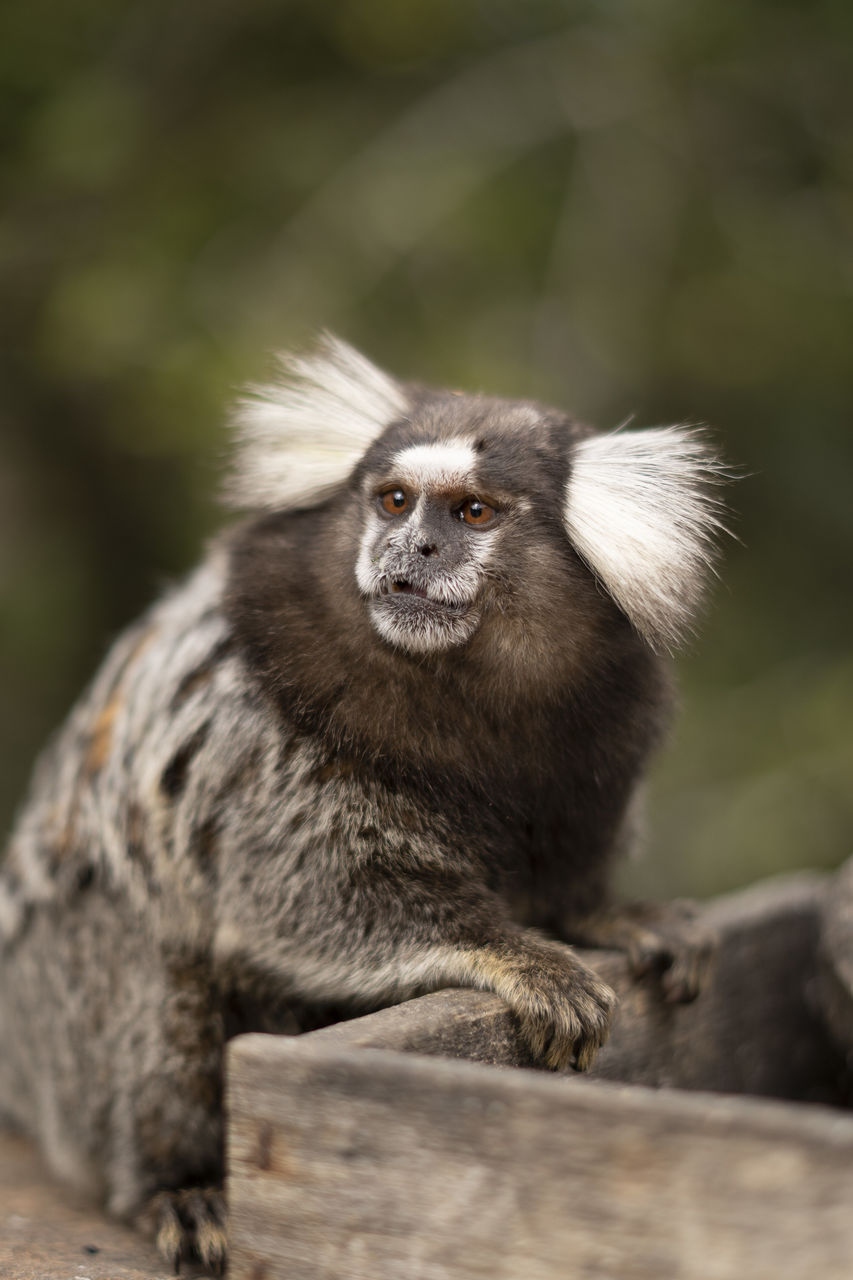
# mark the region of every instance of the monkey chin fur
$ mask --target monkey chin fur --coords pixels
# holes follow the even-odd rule
[[[449,604],[410,594],[388,594],[369,601],[369,615],[373,626],[381,638],[396,648],[412,655],[438,654],[465,645],[474,635],[480,624],[480,612],[475,606]]]

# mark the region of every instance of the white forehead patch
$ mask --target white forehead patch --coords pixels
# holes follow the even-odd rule
[[[460,490],[472,487],[477,455],[471,443],[463,439],[412,446],[403,450],[395,456],[392,465],[393,476],[401,482],[417,489]]]

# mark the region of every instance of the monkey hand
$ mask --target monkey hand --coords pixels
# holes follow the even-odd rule
[[[579,960],[570,947],[526,931],[520,939],[501,945],[495,945],[471,955],[472,971],[469,977],[473,985],[493,990],[505,999],[519,1019],[523,1034],[535,1058],[554,1070],[572,1067],[581,1071],[589,1067],[597,1051],[605,1042],[616,997],[613,991]]]
[[[571,926],[566,933],[578,945],[615,949],[625,952],[636,977],[655,971],[659,972],[662,991],[666,1000],[673,1003],[686,1003],[696,998],[702,988],[716,945],[715,935],[702,919],[698,905],[685,899],[665,903],[630,903],[593,915]]]

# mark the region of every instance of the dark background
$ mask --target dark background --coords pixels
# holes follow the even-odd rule
[[[796,866],[832,866],[853,851],[853,720],[851,440],[853,277],[853,5],[835,2],[637,0],[621,3],[492,0],[189,1],[7,0],[0,10],[0,358],[2,366],[0,417],[0,817],[7,826],[35,754],[117,632],[167,581],[185,571],[220,518],[215,505],[227,403],[240,382],[265,376],[269,350],[304,343],[328,325],[399,375],[554,401],[602,427],[690,420],[712,423],[730,459],[749,474],[732,495],[740,544],[731,542],[709,621],[680,663],[685,704],[678,730],[653,782],[647,860],[625,876],[632,890],[705,894]]]

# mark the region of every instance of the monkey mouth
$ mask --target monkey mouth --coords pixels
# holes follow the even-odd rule
[[[417,587],[410,582],[404,579],[394,579],[390,585],[390,593],[395,594],[411,595],[423,599],[429,599],[427,592],[422,588]]]
[[[379,594],[381,598],[387,599],[393,596],[395,605],[409,602],[414,609],[421,609],[425,607],[427,611],[460,615],[467,611],[470,605],[466,602],[445,599],[431,594],[424,588],[405,578],[393,578],[382,583]]]
[[[370,605],[371,620],[381,637],[390,644],[411,654],[423,656],[439,653],[465,644],[479,627],[480,617],[476,602],[452,597],[448,585],[441,581],[431,582],[429,589],[410,578],[387,575],[375,584]]]

